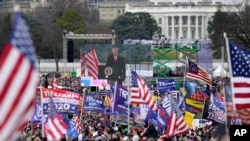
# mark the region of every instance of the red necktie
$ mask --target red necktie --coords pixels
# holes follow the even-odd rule
[[[114,62],[115,64],[117,60],[117,56],[114,56]]]

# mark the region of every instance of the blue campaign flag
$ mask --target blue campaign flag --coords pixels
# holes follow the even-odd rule
[[[176,90],[176,84],[175,80],[171,79],[164,79],[160,78],[162,79],[157,79],[157,84],[159,93],[163,93],[163,94],[168,92],[171,91]]]
[[[155,125],[157,127],[159,132],[164,132],[162,131],[166,128],[167,124],[168,119],[169,121],[169,115],[168,117],[164,109],[161,107],[162,108],[158,108],[158,113],[154,112],[153,110],[149,108],[149,110],[146,117],[144,121],[147,122],[148,122]]]
[[[31,122],[42,122],[42,110],[41,101],[37,101],[35,105],[36,105],[36,108],[34,113],[31,119]]]
[[[99,112],[104,113],[105,108],[104,101],[102,98],[96,97],[94,95],[90,94],[86,94],[84,98],[84,107],[83,105],[84,111],[86,111]]]
[[[115,96],[115,100],[113,104],[114,104],[113,107],[113,112],[124,113],[124,114],[128,114],[128,99],[129,93],[125,87],[119,84],[116,84],[116,87],[114,92]]]
[[[213,104],[217,105],[215,106],[222,108],[220,109],[224,109],[225,108],[223,103],[218,99],[219,98],[213,95],[211,95],[212,103]]]

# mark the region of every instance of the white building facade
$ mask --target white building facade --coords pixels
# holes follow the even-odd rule
[[[159,27],[161,27],[161,34],[168,38],[171,38],[172,40],[179,39],[207,39],[209,36],[207,30],[208,22],[212,20],[212,17],[217,10],[220,5],[222,6],[221,9],[223,11],[236,11],[238,5],[223,5],[219,2],[170,2],[162,3],[156,2],[158,3],[152,3],[145,6],[131,6],[127,4],[125,8],[125,12],[129,12],[133,13],[140,12],[146,12],[150,14],[154,17],[157,22]]]

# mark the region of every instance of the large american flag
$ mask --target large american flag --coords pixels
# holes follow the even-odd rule
[[[34,112],[35,104],[35,99],[37,88],[39,81],[39,76],[36,67],[36,62],[37,58],[31,37],[30,38],[29,30],[19,11],[19,7],[15,5],[14,10],[14,24],[12,30],[11,36],[9,42],[5,43],[4,49],[0,56],[0,76],[1,80],[0,91],[0,109],[1,113],[0,120],[0,134],[1,140],[6,141],[12,141],[16,139],[19,131],[23,129],[23,128]]]
[[[236,107],[236,108],[241,109],[246,108],[250,108],[250,63],[250,51],[230,41],[229,42],[229,50],[230,60],[231,64],[230,65],[232,72],[231,72],[232,92],[234,96],[234,100],[233,101]]]
[[[141,104],[145,104],[149,107],[154,111],[157,111],[157,103],[155,103],[150,92],[149,87],[148,89],[147,85],[141,77],[139,77],[135,71],[131,71],[132,81],[131,93],[131,97],[130,99],[131,103]]]
[[[201,81],[209,85],[211,85],[211,83],[212,83],[208,73],[202,68],[190,60],[188,60],[188,70],[186,74],[186,77],[197,80]]]
[[[61,115],[57,113],[56,107],[54,102],[51,96],[50,98],[49,107],[50,109],[48,117],[48,122],[46,126],[47,126],[46,135],[46,136],[49,141],[54,140],[59,140],[64,137],[66,136],[64,135],[66,131],[66,130],[68,127],[66,123],[65,124]]]
[[[167,127],[167,131],[166,133],[167,137],[171,137],[179,135],[185,133],[189,131],[189,128],[185,122],[183,115],[183,114],[179,108],[177,103],[176,102],[172,97],[171,95],[170,95],[172,110],[170,117],[169,124],[168,129]]]
[[[88,50],[82,59],[83,59],[81,63],[82,71],[82,75],[86,76],[85,72],[87,72],[88,76],[93,77],[94,81],[96,79],[98,79],[99,62],[98,58],[96,54],[96,52],[94,48],[90,48],[90,50]]]

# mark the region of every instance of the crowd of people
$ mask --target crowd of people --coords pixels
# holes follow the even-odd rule
[[[160,141],[168,140],[172,140],[167,138],[163,138],[166,131],[160,133],[157,128],[150,121],[143,124],[139,124],[135,122],[131,122],[129,126],[125,124],[119,123],[113,116],[100,113],[93,113],[89,112],[85,113],[83,112],[79,118],[80,120],[81,128],[79,128],[79,133],[73,137],[66,137],[61,140],[78,141],[85,141],[89,140],[96,141],[153,141],[162,140]],[[179,135],[175,137],[175,140],[180,141],[206,141],[210,140],[214,141],[217,140],[224,141],[228,134],[228,132],[223,129],[226,132],[222,132],[222,128],[217,125],[208,125],[203,127],[197,128],[194,130],[190,129],[189,133]],[[44,138],[42,138],[42,127],[40,123],[29,122],[26,127],[20,135],[19,140],[32,141],[38,141],[47,140]],[[83,89],[80,83],[80,77],[74,77],[76,78],[68,77],[57,77],[57,82],[62,88],[79,93],[83,96]],[[218,91],[222,88],[221,86],[226,83],[229,83],[229,79],[224,79],[218,78],[213,80],[214,90]],[[50,88],[52,86],[54,77],[50,77],[42,76],[40,80],[41,86]],[[67,116],[68,120],[72,120],[72,117]]]

